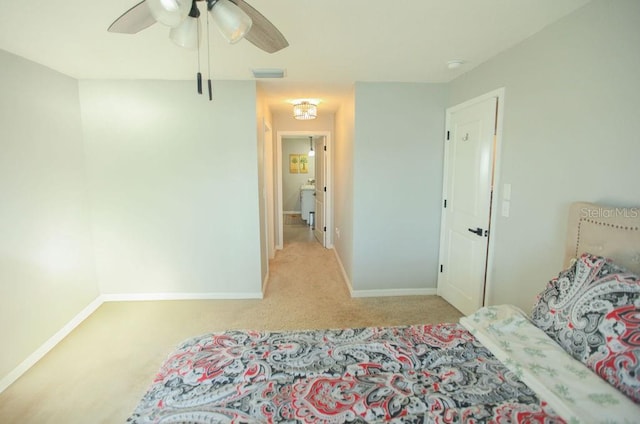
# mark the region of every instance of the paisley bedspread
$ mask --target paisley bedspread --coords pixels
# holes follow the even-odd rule
[[[248,423],[294,422],[307,423],[448,423],[473,422],[518,423],[523,422],[550,423],[565,422],[557,414],[460,324],[438,324],[395,327],[283,332],[230,331],[199,336],[182,343],[163,365],[149,389],[127,422],[132,423]]]

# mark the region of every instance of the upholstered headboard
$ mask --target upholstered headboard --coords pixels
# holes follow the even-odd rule
[[[578,202],[571,205],[569,216],[569,223],[564,265],[568,267],[572,259],[577,257],[586,252],[596,255],[610,258],[616,263],[635,273],[640,275],[640,207],[619,208],[589,203]]]

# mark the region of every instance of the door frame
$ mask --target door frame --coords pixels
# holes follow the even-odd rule
[[[277,229],[276,234],[277,241],[275,246],[277,250],[282,250],[284,246],[283,235],[283,224],[282,173],[283,166],[282,153],[282,142],[283,138],[295,136],[305,137],[314,136],[324,136],[326,149],[325,160],[325,184],[327,191],[325,197],[325,208],[324,213],[326,230],[325,235],[326,248],[333,248],[333,240],[331,232],[333,216],[332,209],[333,205],[332,200],[333,186],[331,152],[332,146],[331,131],[277,131],[276,152],[275,158],[276,166],[276,207],[275,225]]]
[[[327,140],[325,136],[319,136],[317,137],[312,137],[315,139],[313,143],[316,153],[315,158],[316,156],[316,181],[314,193],[314,203],[316,207],[315,210],[318,211],[318,203],[319,195],[322,200],[322,213],[316,213],[314,224],[312,228],[314,236],[321,243],[323,247],[328,246],[327,223],[326,217],[324,216],[326,212],[325,203],[328,197],[328,192],[325,191],[324,187],[326,187],[327,161]],[[322,189],[318,185],[318,163],[317,158],[322,157],[322,169],[323,181],[325,184]],[[325,147],[322,151],[319,148],[318,141],[322,141],[321,145]],[[319,227],[320,218],[322,218],[322,223],[324,224],[324,228]]]
[[[503,129],[506,87],[502,87],[466,101],[446,109],[445,128],[443,139],[443,145],[446,146],[446,137],[449,127],[452,113],[492,98],[497,98],[497,109],[495,141],[493,159],[493,187],[490,206],[489,227],[490,231],[487,243],[487,256],[485,272],[484,289],[484,293],[482,301],[483,306],[490,304],[490,294],[492,293],[493,279],[494,274],[493,265],[495,255],[494,248],[496,236],[499,232],[497,224],[497,220],[500,202],[502,199],[502,192],[500,182],[501,178],[501,155],[503,140]],[[443,195],[441,201],[441,205],[443,205],[446,194],[448,167],[449,163],[448,154],[448,149],[445,148],[443,176]],[[444,229],[446,225],[446,215],[443,210],[441,223],[440,246],[444,245]]]
[[[266,247],[269,261],[275,257],[275,235],[274,218],[275,214],[274,189],[274,175],[273,168],[274,164],[273,157],[273,131],[271,122],[263,119],[264,135],[265,141],[263,145],[264,171],[264,187],[265,193],[263,193],[266,202],[265,213],[265,220],[267,224]]]

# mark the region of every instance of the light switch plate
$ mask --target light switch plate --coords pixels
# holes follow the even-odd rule
[[[511,184],[505,183],[503,186],[503,200],[511,200]]]
[[[501,213],[503,217],[509,217],[510,211],[510,202],[506,200],[505,199],[502,203],[502,208]]]

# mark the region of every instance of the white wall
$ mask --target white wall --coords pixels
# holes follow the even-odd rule
[[[415,290],[436,289],[442,184],[444,119],[448,88],[443,84],[377,83],[357,83],[355,87],[355,115],[353,161],[353,251],[352,286],[355,291],[380,290]]]
[[[77,81],[42,66],[0,50],[0,190],[0,269],[2,282],[0,286],[0,380],[69,322],[98,296],[92,247],[87,197]]]
[[[308,173],[289,173],[289,154],[308,154],[310,146],[308,137],[292,137],[283,137],[282,142],[282,188],[283,212],[297,211],[295,212],[301,212],[300,195],[300,186],[308,183],[308,179],[315,179],[315,157],[307,157],[308,161],[307,166]]]
[[[531,309],[536,295],[561,269],[569,203],[576,201],[601,202],[614,205],[640,205],[640,173],[638,163],[640,154],[640,2],[635,0],[595,1],[452,82],[449,105],[454,105],[499,87],[506,87],[504,134],[502,155],[501,182],[513,184],[510,218],[499,217],[495,233],[494,277],[490,293],[491,303],[513,303],[527,311]]]
[[[261,261],[258,195],[256,118],[256,87],[253,81],[236,82],[214,81],[214,102],[194,93],[193,82],[141,81],[80,81],[80,88],[84,136],[86,145],[94,240],[100,289],[103,294],[139,293],[200,293],[242,296],[261,294]]]

